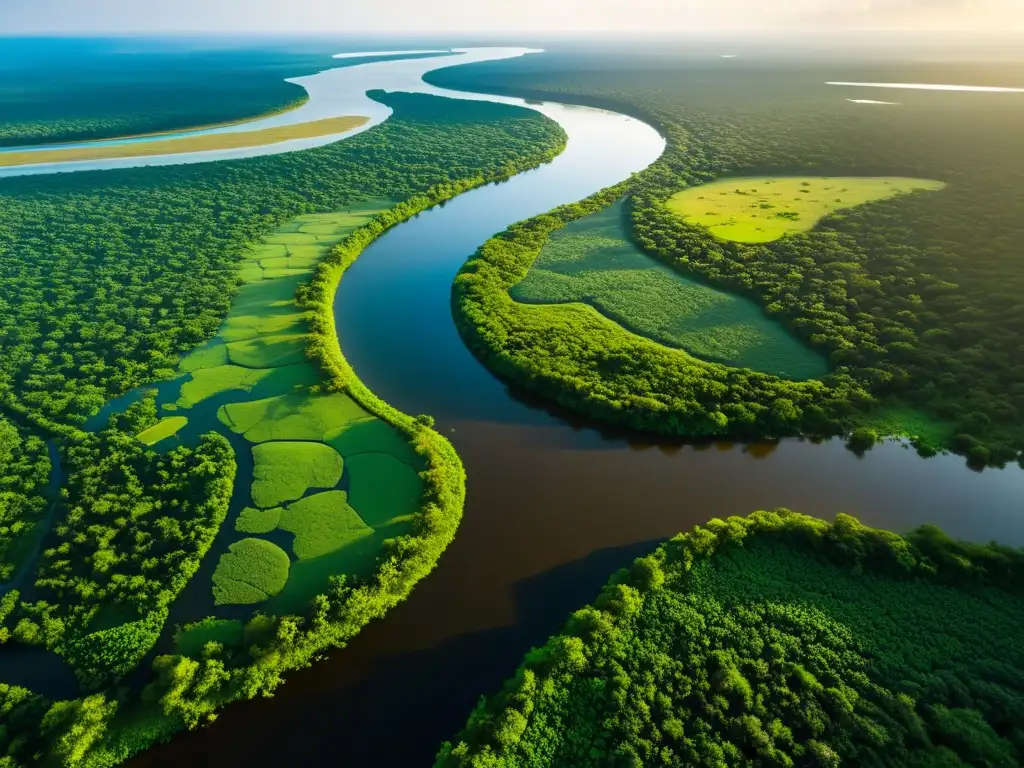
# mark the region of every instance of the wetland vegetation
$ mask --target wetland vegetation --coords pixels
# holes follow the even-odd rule
[[[40,516],[46,434],[58,438],[65,474],[56,520],[33,571],[4,596],[2,637],[9,648],[36,646],[59,656],[76,674],[82,698],[54,702],[21,686],[0,688],[5,727],[0,745],[12,765],[42,759],[65,765],[109,765],[180,729],[206,722],[228,701],[272,693],[283,673],[344,642],[403,598],[449,543],[461,514],[464,478],[458,456],[426,419],[408,418],[374,397],[349,371],[334,336],[329,300],[346,265],[383,230],[461,191],[538,164],[560,152],[566,138],[556,125],[525,109],[394,93],[380,97],[396,110],[392,120],[348,141],[291,155],[214,164],[5,181],[1,190],[0,268],[4,278],[2,407],[18,421],[3,430],[5,517],[31,523]],[[168,616],[184,619],[173,645],[159,639],[175,630]],[[104,401],[132,392],[93,416]]]
[[[440,750],[437,766],[609,766],[761,765],[1014,766],[1024,757],[1022,650],[1016,639],[1024,627],[1020,579],[1021,551],[958,543],[927,526],[904,537],[865,527],[844,514],[831,524],[783,510],[711,521],[679,536],[615,574],[594,603],[573,613],[562,631],[529,654],[501,692],[480,703],[459,735]]]
[[[619,201],[600,211],[573,222],[551,234],[525,278],[509,290],[516,301],[543,304],[586,303],[627,329],[670,347],[680,348],[699,358],[795,379],[811,379],[827,373],[826,360],[790,334],[780,324],[769,319],[754,302],[695,281],[648,257],[628,239],[628,210],[624,201]]]
[[[1018,295],[1024,284],[1021,220],[1009,202],[1024,179],[1024,158],[1015,137],[1024,119],[1024,103],[1010,94],[991,94],[960,110],[961,93],[910,92],[898,110],[852,110],[833,90],[782,64],[758,70],[740,63],[644,62],[626,56],[615,68],[584,57],[566,57],[559,66],[522,60],[432,72],[427,79],[440,86],[568,100],[625,111],[657,123],[669,142],[663,158],[628,184],[523,224],[490,242],[469,262],[454,291],[459,327],[477,355],[506,378],[601,420],[664,434],[733,436],[838,435],[860,430],[910,438],[924,455],[943,449],[961,453],[977,468],[1020,459],[1024,448],[1024,327]],[[742,368],[719,366],[635,337],[572,304],[542,315],[511,305],[506,291],[524,278],[555,231],[626,196],[631,215],[630,237],[645,253],[693,280],[756,301],[767,316],[828,361],[829,374],[813,381],[794,381]],[[735,192],[738,178],[801,177],[800,188],[817,177],[863,179],[832,212],[816,195],[821,208],[783,211],[790,233],[766,243],[723,241],[699,223],[679,215],[680,205],[724,185]],[[874,186],[878,177],[933,180],[906,184],[933,190],[890,197]],[[737,218],[739,240],[767,239],[768,231],[753,232]],[[717,212],[708,204],[699,215]]]

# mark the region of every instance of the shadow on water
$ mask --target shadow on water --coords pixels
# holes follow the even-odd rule
[[[218,721],[218,728],[247,731],[247,740],[232,740],[232,759],[245,764],[322,765],[328,760],[327,748],[343,730],[346,749],[343,764],[357,766],[428,766],[444,737],[456,734],[483,691],[495,691],[520,663],[524,649],[540,645],[561,626],[570,612],[592,600],[611,573],[654,549],[659,539],[602,549],[519,581],[510,587],[514,622],[454,635],[429,648],[399,648],[380,654],[379,622],[369,627],[342,653],[349,659],[343,670],[332,669],[329,685],[322,685],[322,666],[297,672],[273,699],[234,704]],[[202,731],[177,738],[171,745],[157,747],[136,760],[138,765],[167,766],[202,762],[209,755]],[[382,724],[402,738],[367,738],[362,735],[381,734]],[[304,738],[282,739],[280,733],[301,733]]]

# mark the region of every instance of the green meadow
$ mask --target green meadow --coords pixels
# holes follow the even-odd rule
[[[152,446],[163,440],[168,438],[174,435],[187,425],[188,421],[187,417],[177,416],[163,418],[154,425],[139,433],[136,437],[143,443],[148,446]]]
[[[509,294],[519,302],[542,304],[585,303],[630,331],[670,347],[680,348],[702,359],[799,380],[815,378],[827,374],[827,361],[766,316],[758,305],[742,297],[727,293],[692,280],[642,253],[627,237],[627,214],[623,200],[605,209],[573,222],[552,234],[524,279],[512,287]]]
[[[762,243],[776,240],[788,234],[812,230],[821,219],[838,211],[916,191],[938,191],[946,186],[943,182],[903,177],[746,177],[721,179],[711,183],[686,189],[675,194],[667,202],[669,209],[692,223],[703,227],[721,239],[743,243]]]

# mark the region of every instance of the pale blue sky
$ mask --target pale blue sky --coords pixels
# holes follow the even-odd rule
[[[435,32],[625,32],[778,31],[823,28],[842,30],[850,28],[924,30],[1024,31],[1024,0],[369,0],[115,0],[0,0],[0,34],[102,32],[228,32]]]

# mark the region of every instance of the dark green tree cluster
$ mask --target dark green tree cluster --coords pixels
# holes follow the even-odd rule
[[[720,765],[743,766],[1017,766],[1024,755],[1024,648],[1017,642],[1024,625],[1021,577],[1024,551],[957,543],[930,527],[904,537],[871,529],[842,514],[831,524],[780,509],[698,526],[614,575],[594,604],[573,614],[563,631],[532,652],[499,695],[481,702],[456,740],[443,746],[436,765],[493,768],[572,766],[616,767]]]
[[[47,505],[43,492],[49,478],[51,467],[46,445],[43,440],[26,432],[0,416],[0,584],[10,581],[28,549],[36,525],[43,516]]]
[[[960,94],[906,92],[898,109],[873,109],[847,103],[841,90],[821,84],[825,79],[941,81],[942,72],[903,72],[897,65],[875,73],[834,73],[808,68],[625,61],[583,64],[562,56],[561,71],[540,71],[528,61],[477,65],[430,73],[429,80],[440,85],[569,100],[620,109],[655,122],[669,141],[663,158],[631,183],[634,238],[646,251],[685,273],[759,301],[767,313],[829,358],[834,373],[823,380],[829,394],[807,410],[794,396],[793,426],[802,433],[845,431],[862,423],[870,428],[872,408],[885,404],[918,409],[947,435],[922,450],[949,449],[967,455],[973,465],[1001,464],[1021,455],[1024,443],[1024,318],[1019,297],[1024,287],[1024,223],[1014,202],[1024,178],[1024,153],[1017,138],[1024,127],[1024,104],[999,95],[983,100]],[[908,175],[947,182],[946,190],[873,203],[826,218],[815,230],[758,246],[724,242],[682,220],[662,203],[681,188],[732,175]],[[677,411],[677,378],[706,379],[697,366],[667,365],[656,352],[634,363],[601,360],[602,339],[578,340],[557,332],[529,356],[535,363],[517,377],[521,381],[540,379],[545,389],[577,389],[575,379],[601,379],[581,385],[589,397],[614,403],[611,416],[624,423],[651,422],[662,432],[701,433],[699,425],[671,423]],[[791,389],[784,383],[748,379],[764,396],[728,389],[707,395],[724,412],[728,404],[752,405],[769,397],[763,387]],[[750,421],[743,416],[715,433],[740,436],[748,432]],[[516,335],[517,351],[534,342],[522,328],[503,328],[501,337]],[[579,406],[604,418],[608,407]],[[495,354],[507,359],[516,353],[508,346]],[[539,371],[550,357],[559,370]],[[511,241],[527,237],[528,228],[519,228]],[[580,401],[579,392],[563,394],[566,401]],[[636,386],[649,403],[630,396]]]
[[[0,401],[52,429],[53,423],[78,424],[110,398],[173,372],[180,354],[212,336],[226,312],[237,280],[236,266],[245,247],[296,214],[334,210],[355,199],[402,199],[441,183],[475,177],[505,175],[522,155],[547,154],[565,139],[557,127],[538,115],[493,104],[450,101],[422,95],[378,94],[396,113],[383,125],[337,144],[304,152],[228,162],[0,180]]]
[[[0,764],[6,768],[22,765],[74,765],[79,763],[93,745],[104,735],[107,723],[116,711],[117,703],[108,701],[102,694],[95,694],[76,701],[51,702],[45,698],[26,689],[0,683],[0,720],[4,724],[0,731]]]
[[[131,435],[112,428],[65,446],[62,457],[69,476],[61,494],[60,518],[47,539],[37,567],[34,588],[22,592],[22,604],[6,620],[16,643],[44,645],[66,656],[85,687],[94,688],[131,670],[156,640],[171,603],[198,568],[227,513],[235,472],[234,454],[227,440],[217,434],[206,435],[195,448],[181,447],[163,455],[149,451]]]

